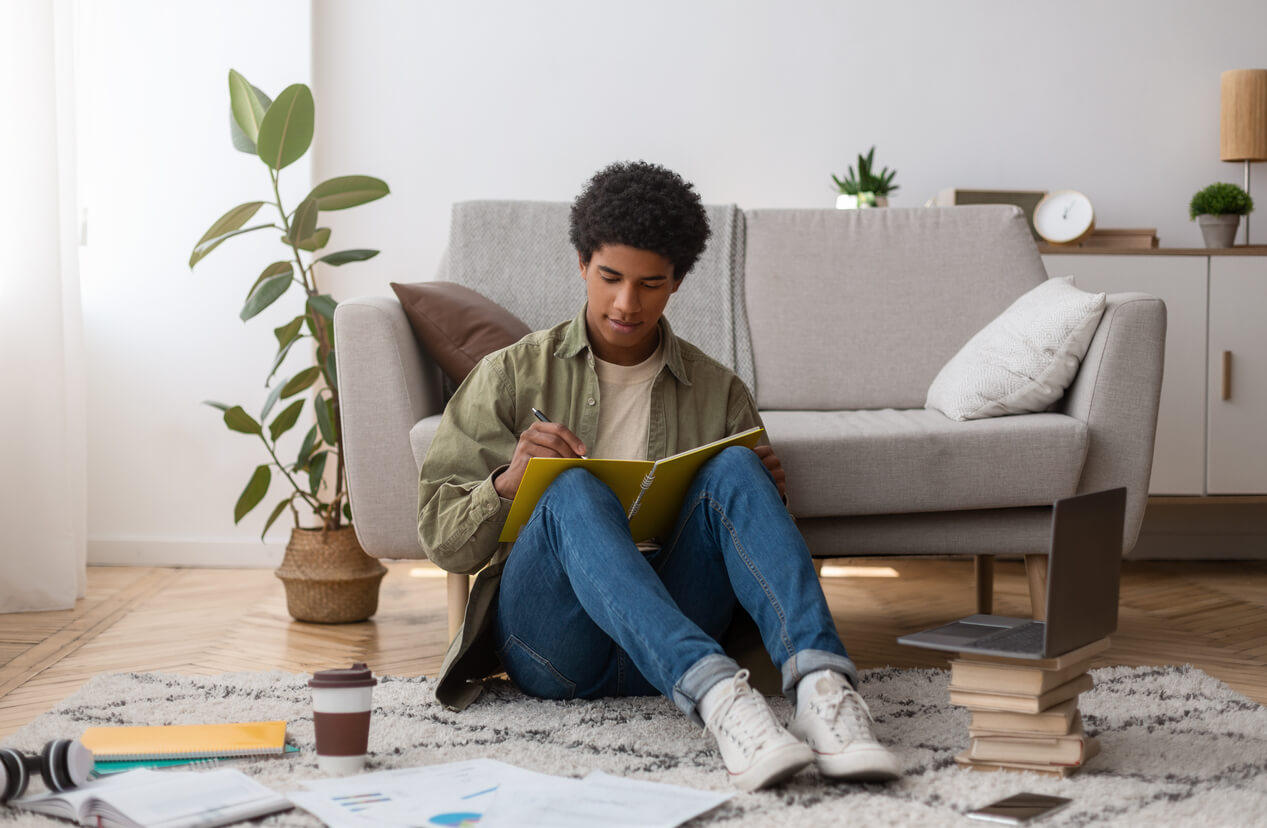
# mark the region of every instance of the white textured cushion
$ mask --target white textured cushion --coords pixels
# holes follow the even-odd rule
[[[925,405],[957,421],[1043,411],[1060,398],[1076,374],[1105,308],[1105,293],[1090,294],[1075,287],[1072,276],[1051,279],[1027,292],[973,337],[945,365],[930,386]]]

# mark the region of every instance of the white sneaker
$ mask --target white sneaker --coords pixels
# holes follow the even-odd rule
[[[747,684],[749,672],[746,668],[727,681],[721,698],[706,723],[706,730],[714,735],[734,785],[742,790],[751,791],[775,784],[797,773],[815,760],[812,750],[780,725],[764,698]]]
[[[830,672],[817,678],[808,698],[789,727],[790,732],[804,741],[813,750],[819,771],[823,776],[854,781],[887,781],[900,778],[901,772],[895,756],[877,741],[872,731],[872,718],[867,704],[842,675]]]

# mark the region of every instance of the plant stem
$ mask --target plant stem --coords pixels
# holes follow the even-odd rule
[[[307,494],[295,481],[290,475],[285,466],[276,455],[274,448],[262,434],[258,435],[272,458],[275,464],[296,492],[315,512],[317,506],[321,504]],[[297,511],[295,515],[296,526],[300,525]],[[292,511],[293,509],[293,495],[292,497]]]

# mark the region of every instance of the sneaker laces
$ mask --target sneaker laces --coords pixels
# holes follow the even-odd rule
[[[847,723],[841,721],[840,714],[845,713],[852,727],[848,729],[849,741],[875,741],[871,727],[874,720],[868,705],[858,692],[846,683],[842,683],[838,688],[830,692],[811,697],[810,706],[823,720],[835,726]]]
[[[732,709],[738,706],[737,715],[724,732],[748,754],[754,752],[770,740],[779,738],[784,732],[765,702],[747,683],[750,670],[742,669],[731,680],[731,691],[712,713],[705,725],[702,737],[710,732],[719,735],[722,731],[722,724]]]

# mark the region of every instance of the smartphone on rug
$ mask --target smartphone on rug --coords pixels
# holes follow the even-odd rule
[[[1023,792],[992,803],[982,808],[968,812],[967,816],[971,818],[1011,825],[1019,825],[1057,810],[1069,804],[1072,800],[1067,798],[1027,792]]]

